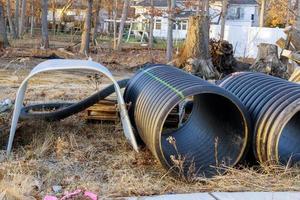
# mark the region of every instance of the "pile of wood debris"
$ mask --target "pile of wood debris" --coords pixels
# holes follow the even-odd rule
[[[212,57],[212,61],[214,66],[221,75],[222,73],[222,76],[225,76],[234,72],[235,72],[234,68],[236,67],[237,63],[235,58],[234,57],[234,52],[233,45],[231,44],[227,41],[223,40],[219,40],[211,39],[210,42],[210,52]]]

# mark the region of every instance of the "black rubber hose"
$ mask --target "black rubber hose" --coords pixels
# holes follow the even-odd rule
[[[237,164],[243,157],[247,151],[248,142],[250,130],[250,118],[246,110],[240,101],[235,96],[223,89],[171,66],[161,65],[156,65],[139,71],[130,81],[124,93],[125,102],[131,105],[129,108],[129,115],[137,130],[142,139],[151,151],[164,167],[168,170],[172,169],[175,174],[186,177],[195,176],[201,176],[210,177],[225,171],[217,168],[224,165],[230,167]],[[174,107],[189,97],[193,97],[194,103],[190,107],[192,112],[188,119],[180,128],[169,130],[164,129],[164,124],[167,117]]]
[[[57,103],[39,104],[31,105],[24,107],[21,111],[20,118],[25,119],[40,119],[50,121],[55,121],[67,118],[68,117],[80,112],[84,110],[109,96],[115,92],[115,89],[113,84],[112,84],[102,90],[83,100],[73,104],[67,103]],[[125,88],[129,80],[125,79],[123,80],[118,81],[120,88]],[[50,112],[44,112],[46,111],[52,111]]]
[[[265,164],[295,164],[300,162],[300,85],[278,78],[259,73],[243,72],[245,73],[236,73],[223,79],[218,85],[231,92],[241,100],[248,110],[255,125],[254,129],[253,147],[254,153],[258,161]]]

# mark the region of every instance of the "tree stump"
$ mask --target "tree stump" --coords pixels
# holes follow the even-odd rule
[[[300,51],[300,30],[299,30],[294,27],[288,27],[285,31],[286,34],[289,35],[290,39],[291,42],[297,51]]]
[[[214,66],[222,76],[225,76],[235,72],[235,68],[237,67],[237,62],[234,56],[234,50],[232,44],[231,45],[228,41],[222,40],[217,40],[211,39],[210,42],[210,51],[212,58],[212,62]]]
[[[201,15],[199,16],[193,16],[189,17],[189,25],[187,33],[187,37],[184,46],[176,60],[174,62],[177,67],[183,68],[192,73],[205,79],[213,79],[220,76],[219,75],[212,63],[211,57],[209,49],[209,18],[205,15]]]
[[[258,47],[258,53],[257,58],[255,62],[250,68],[251,71],[264,73],[267,74],[278,77],[286,79],[288,78],[287,68],[280,60],[278,56],[278,47],[275,45],[271,44],[261,43]]]

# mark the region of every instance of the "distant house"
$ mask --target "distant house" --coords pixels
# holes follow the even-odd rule
[[[229,0],[229,6],[228,10],[227,17],[226,25],[239,26],[245,26],[249,27],[254,26],[258,26],[259,22],[259,6],[256,0]]]
[[[257,26],[258,22],[258,5],[256,0],[229,0],[229,4],[228,13],[226,19],[226,25],[237,26],[247,26],[245,27]],[[176,0],[176,7],[183,11],[175,15],[176,21],[173,28],[173,34],[175,38],[180,39],[184,39],[186,36],[189,16],[196,14],[197,7],[185,7],[185,0],[180,1]],[[168,19],[166,11],[168,9],[167,0],[154,0],[154,8],[162,12],[161,16],[155,16],[154,36],[157,37],[163,38],[167,37]],[[135,10],[136,19],[144,23],[150,18],[149,14],[150,4],[150,0],[137,0],[134,6]],[[210,7],[210,12],[212,24],[220,24],[220,16],[222,5],[222,1],[215,1]]]

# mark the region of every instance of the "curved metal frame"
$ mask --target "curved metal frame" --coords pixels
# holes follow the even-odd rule
[[[53,60],[49,60],[39,64],[34,68],[22,83],[18,90],[16,98],[15,107],[13,114],[13,117],[11,126],[9,139],[7,147],[7,154],[10,154],[20,114],[23,104],[23,102],[28,83],[29,79],[36,75],[36,74],[48,71],[67,70],[90,70],[99,72],[103,74],[113,82],[115,89],[121,117],[122,124],[124,131],[125,136],[129,141],[135,151],[138,151],[138,147],[127,112],[125,103],[119,86],[110,71],[105,67],[98,63],[94,62],[90,60],[62,60],[57,59]]]

